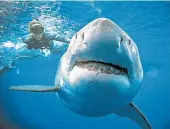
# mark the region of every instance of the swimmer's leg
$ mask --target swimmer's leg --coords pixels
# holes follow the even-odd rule
[[[0,66],[0,75],[2,75],[6,70],[7,72],[8,68],[4,66]]]

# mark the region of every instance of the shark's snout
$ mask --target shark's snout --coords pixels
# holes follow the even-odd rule
[[[113,23],[112,21],[106,18],[99,18],[99,19],[97,19],[96,21],[94,21],[94,23],[93,23],[95,27],[97,27],[97,28],[100,27],[102,32],[107,32],[110,31],[111,29],[114,29],[116,27],[116,24]],[[98,27],[97,27],[98,26]]]
[[[90,31],[84,30],[87,32],[82,32],[86,34],[88,38],[87,39],[91,41],[94,40],[97,42],[106,43],[111,43],[116,47],[114,48],[119,48],[120,46],[121,39],[122,35],[122,32],[119,26],[110,20],[106,18],[100,18],[96,20],[92,23],[91,27],[92,25],[92,27],[88,29]]]

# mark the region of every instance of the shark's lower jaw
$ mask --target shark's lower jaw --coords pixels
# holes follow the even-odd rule
[[[123,68],[117,65],[116,65],[109,63],[102,62],[98,61],[76,61],[73,67],[76,66],[83,69],[88,69],[89,71],[93,71],[107,74],[122,75],[128,75],[128,71],[127,68]]]

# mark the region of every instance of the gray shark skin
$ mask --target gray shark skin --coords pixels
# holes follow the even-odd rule
[[[110,20],[105,18],[100,18],[93,21],[88,24],[73,36],[70,42],[69,46],[67,50],[62,57],[56,74],[55,82],[55,86],[14,86],[10,87],[11,90],[16,90],[36,92],[56,92],[58,97],[63,103],[66,107],[77,114],[89,117],[99,117],[108,115],[113,113],[123,117],[129,118],[135,121],[144,129],[150,129],[152,128],[145,116],[142,113],[136,106],[132,104],[132,101],[137,94],[141,86],[141,83],[143,79],[143,70],[139,54],[138,49],[135,43],[119,26]]]

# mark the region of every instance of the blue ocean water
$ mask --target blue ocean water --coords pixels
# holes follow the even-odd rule
[[[170,129],[170,79],[170,44],[169,46],[170,40],[170,2],[90,2],[4,2],[0,1],[0,43],[1,45],[7,42],[15,43],[21,43],[20,38],[28,33],[27,28],[28,23],[35,18],[39,18],[44,24],[48,31],[56,31],[59,35],[63,35],[70,38],[79,30],[88,23],[96,18],[103,17],[109,18],[119,25],[136,43],[139,49],[140,55],[144,70],[144,78],[142,83],[142,87],[140,91],[133,101],[148,118],[154,129]],[[95,128],[102,129],[109,129],[113,128],[124,129],[139,129],[138,125],[129,119],[119,117],[113,114],[105,117],[97,118],[89,118],[77,115],[68,110],[58,99],[55,93],[35,93],[15,92],[8,89],[11,85],[38,84],[43,85],[53,85],[58,62],[62,55],[63,54],[56,54],[49,57],[42,56],[35,58],[17,61],[17,68],[11,69],[0,75],[0,105],[3,110],[3,114],[10,122],[23,129],[66,129],[70,128],[79,129],[91,129]],[[9,49],[4,51],[0,50],[1,55],[2,54],[6,56],[0,60],[1,65],[5,64],[4,60],[8,58],[7,63],[14,58],[12,55],[13,51]]]

